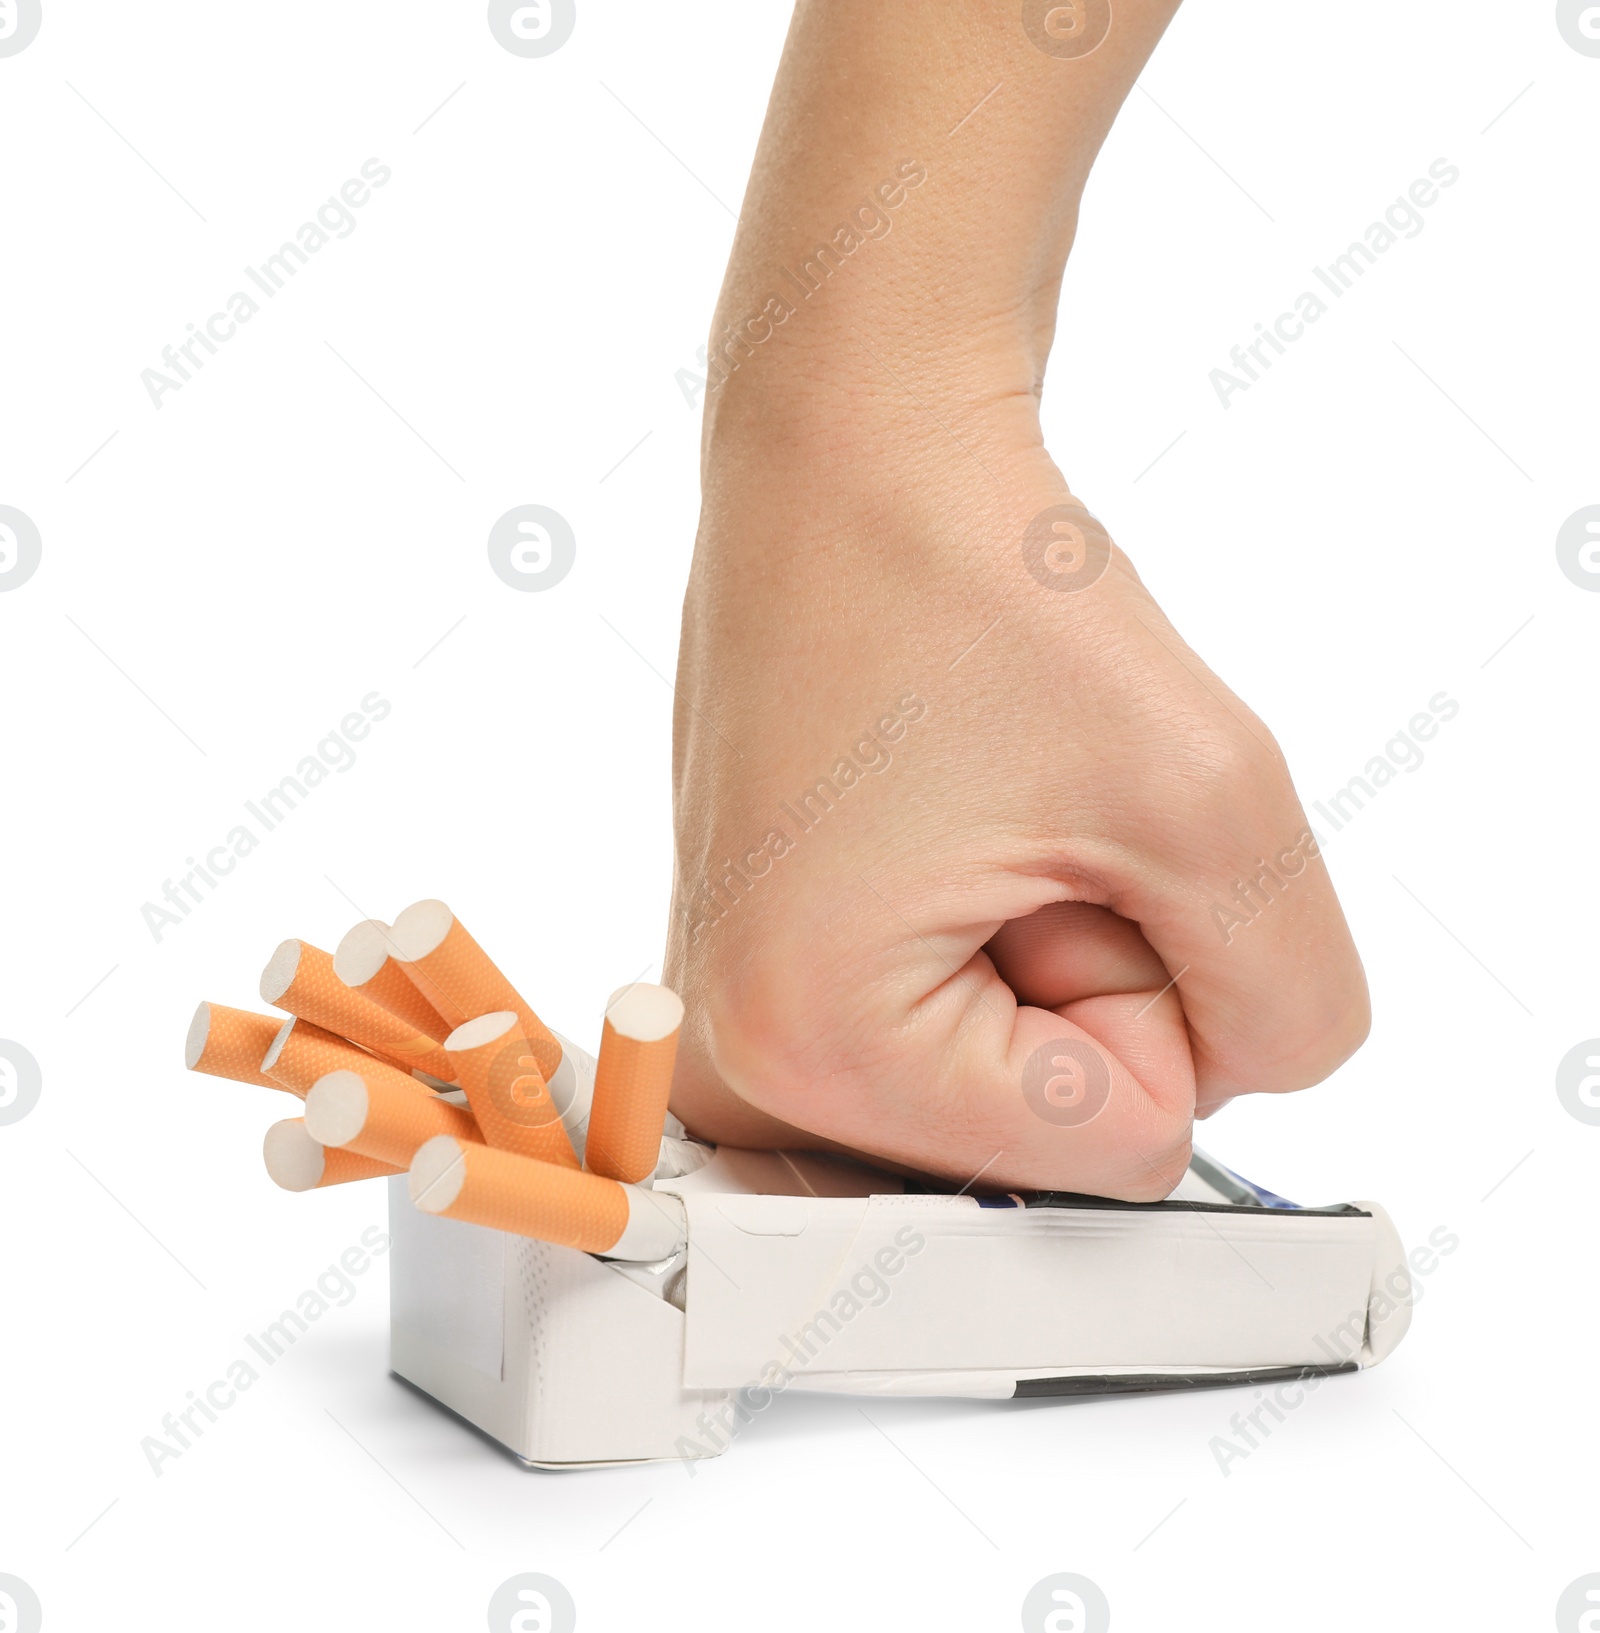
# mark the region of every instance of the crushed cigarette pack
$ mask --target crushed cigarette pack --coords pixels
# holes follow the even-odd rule
[[[1015,1398],[1115,1394],[1299,1380],[1362,1369],[1386,1357],[1411,1319],[1407,1257],[1389,1217],[1373,1202],[1303,1209],[1250,1184],[1201,1154],[1168,1201],[1144,1205],[1057,1194],[981,1198],[911,1189],[903,1178],[834,1156],[704,1147],[669,1120],[650,1194],[682,1224],[683,1243],[656,1263],[617,1260],[420,1211],[401,1177],[390,1181],[391,1369],[534,1466],[548,1469],[716,1456],[785,1389],[855,1394]],[[563,1038],[563,1064],[549,1086],[576,1151],[582,1156],[595,1061]]]
[[[391,1220],[391,1369],[537,1468],[715,1457],[784,1390],[1005,1399],[1307,1381],[1376,1364],[1402,1339],[1411,1316],[1410,1266],[1393,1225],[1376,1203],[1298,1208],[1198,1153],[1168,1199],[1143,1205],[1062,1193],[966,1195],[839,1156],[717,1148],[692,1138],[667,1109],[684,1006],[670,989],[634,981],[607,1002],[598,1059],[550,1030],[445,904],[426,899],[394,920],[358,923],[330,955],[300,940],[282,942],[263,972],[259,990],[288,1020],[205,1002],[194,1013],[184,1051],[189,1069],[297,1097],[305,1114],[268,1129],[262,1155],[273,1182],[291,1193],[387,1177]]]

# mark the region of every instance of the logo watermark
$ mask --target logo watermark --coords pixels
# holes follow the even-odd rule
[[[1042,1120],[1058,1126],[1080,1127],[1095,1119],[1110,1099],[1111,1073],[1104,1055],[1090,1041],[1064,1037],[1042,1045],[1027,1059],[1022,1075],[1023,1096],[1033,1113]]]
[[[524,1038],[512,1037],[497,1050],[485,1072],[486,1094],[490,1104],[508,1121],[520,1127],[541,1128],[561,1123],[561,1117],[538,1066],[537,1057],[531,1053]]]
[[[1026,528],[1021,545],[1023,560],[1031,574],[1043,587],[1072,594],[1089,588],[1101,578],[1111,562],[1112,545],[1106,530],[1081,502],[1075,499],[1049,507],[1037,514]]]
[[[1558,1600],[1555,1613],[1557,1633],[1600,1633],[1600,1573],[1588,1573],[1569,1584]]]
[[[531,504],[510,509],[494,523],[487,538],[490,567],[503,583],[518,591],[534,592],[548,590],[561,582],[573,568],[576,556],[576,540],[571,526],[560,513],[547,507]]]
[[[576,22],[576,0],[491,0],[488,9],[488,26],[496,41],[508,52],[526,58],[536,58],[551,55],[562,47],[571,36]]]
[[[1562,1058],[1556,1073],[1556,1091],[1563,1108],[1576,1120],[1594,1126],[1600,1126],[1600,1037],[1579,1043]]]
[[[488,1604],[487,1617],[490,1633],[573,1633],[577,1619],[576,1605],[565,1586],[547,1574],[528,1572],[511,1577],[496,1590]]]
[[[1045,54],[1060,59],[1079,59],[1089,55],[1105,42],[1112,25],[1112,0],[1025,0],[1022,9],[1023,26],[1034,46]]]
[[[0,505],[0,593],[18,589],[37,572],[42,558],[42,541],[37,527],[25,513],[11,506]]]
[[[1556,9],[1557,25],[1562,37],[1574,50],[1591,57],[1600,57],[1600,4],[1593,0],[1558,0]],[[1600,1631],[1600,1620],[1596,1620],[1596,1628]]]
[[[1063,1572],[1040,1579],[1024,1598],[1021,1609],[1021,1622],[1024,1633],[1106,1633],[1110,1626],[1110,1610],[1108,1600],[1096,1583],[1080,1574]]]
[[[0,0],[0,58],[16,55],[27,48],[38,34],[42,21],[41,0]],[[0,1633],[10,1633],[1,1626]]]
[[[42,1090],[42,1073],[37,1061],[30,1051],[14,1040],[0,1039],[0,1126],[17,1123],[27,1116],[37,1104]]]
[[[39,1599],[28,1584],[14,1575],[0,1573],[0,1633],[39,1633],[42,1625],[42,1609]],[[0,15],[4,5],[0,4]]]
[[[1557,560],[1564,575],[1581,589],[1600,592],[1600,504],[1583,508],[1567,519],[1558,532],[1556,542]],[[0,588],[8,587],[0,580]]]
[[[1105,38],[1112,30],[1112,0],[1065,0],[1022,0],[1022,24],[1032,42],[1048,57],[1085,58],[1105,44]]]

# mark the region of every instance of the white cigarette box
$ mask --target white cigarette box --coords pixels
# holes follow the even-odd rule
[[[1389,1217],[1374,1203],[1297,1208],[1200,1155],[1167,1202],[1139,1205],[1057,1194],[977,1198],[909,1189],[899,1177],[826,1155],[719,1150],[668,1137],[654,1187],[681,1197],[689,1221],[684,1249],[656,1266],[624,1264],[417,1211],[401,1177],[391,1180],[391,1368],[532,1465],[549,1469],[718,1455],[783,1389],[1000,1398],[1135,1392],[1303,1379],[1372,1366],[1395,1348],[1410,1321],[1411,1287],[1405,1252]],[[563,1039],[567,1057],[550,1086],[580,1153],[594,1061]]]

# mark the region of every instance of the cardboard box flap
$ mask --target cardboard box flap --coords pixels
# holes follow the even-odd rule
[[[1363,1216],[1096,1209],[982,1207],[969,1196],[804,1197],[688,1194],[690,1248],[686,1308],[684,1385],[690,1389],[735,1388],[791,1373],[1178,1366],[1246,1367],[1330,1361],[1328,1335],[1343,1330],[1352,1312],[1365,1312],[1374,1254],[1374,1222]]]

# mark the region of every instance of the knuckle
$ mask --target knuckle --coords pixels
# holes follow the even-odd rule
[[[1187,738],[1177,758],[1179,782],[1198,806],[1212,813],[1234,808],[1243,800],[1258,801],[1263,793],[1275,792],[1289,785],[1288,767],[1280,747],[1262,722],[1239,706],[1247,717],[1214,722]]]
[[[1298,1092],[1323,1082],[1356,1053],[1369,1036],[1371,1028],[1370,1005],[1364,987],[1354,995],[1343,994],[1329,1002],[1325,1019],[1305,1025],[1298,1032],[1291,1050],[1251,1072],[1236,1074],[1242,1092],[1281,1094]]]
[[[1370,1000],[1363,982],[1359,991],[1339,1003],[1329,1021],[1316,1035],[1306,1053],[1304,1067],[1305,1087],[1320,1082],[1346,1062],[1365,1042],[1370,1034],[1372,1020]]]

